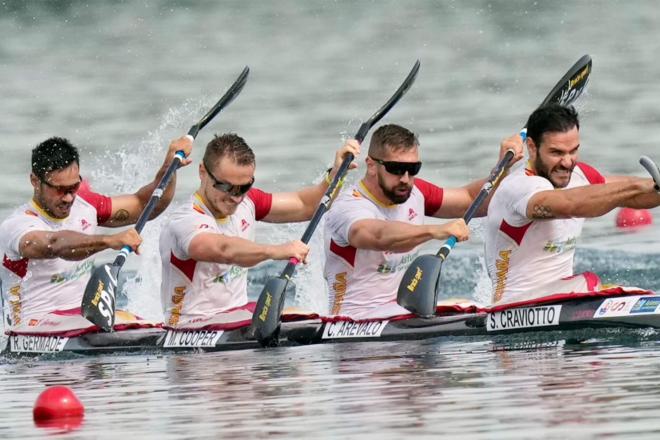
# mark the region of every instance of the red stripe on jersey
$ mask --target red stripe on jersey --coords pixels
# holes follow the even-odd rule
[[[99,225],[103,225],[111,216],[112,212],[112,198],[94,192],[82,186],[77,195],[93,206],[97,212],[97,221]]]
[[[18,260],[10,260],[5,253],[3,260],[3,266],[21,278],[23,278],[26,276],[29,259],[25,258]]]
[[[192,281],[197,261],[192,259],[184,260],[178,259],[172,252],[170,261],[173,266],[177,268],[191,281]]]
[[[343,259],[349,264],[354,267],[355,259],[357,250],[355,247],[348,245],[350,246],[343,247],[334,242],[331,238],[330,245],[330,251],[337,255]]]
[[[442,205],[444,190],[441,188],[429,182],[419,178],[415,178],[414,184],[421,192],[424,197],[425,216],[430,216],[434,215],[439,210]]]
[[[586,177],[590,184],[602,184],[606,183],[604,176],[602,176],[600,172],[591,166],[584,163],[578,162],[577,165],[582,171]]]
[[[517,227],[512,226],[508,224],[505,220],[502,220],[500,227],[501,231],[511,238],[520,246],[525,234],[528,229],[532,224],[531,222],[523,226]]]
[[[255,219],[260,220],[267,216],[271,209],[272,205],[272,194],[263,191],[257,188],[253,188],[248,191],[247,195],[253,202],[255,206]]]

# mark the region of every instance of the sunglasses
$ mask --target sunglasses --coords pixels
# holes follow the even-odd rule
[[[241,196],[247,193],[251,188],[255,180],[253,176],[250,182],[245,184],[237,185],[222,181],[218,179],[209,171],[209,167],[204,163],[204,168],[206,169],[207,173],[213,181],[213,186],[215,189],[228,194],[236,197]]]
[[[79,190],[82,182],[82,178],[83,177],[79,176],[79,181],[72,185],[54,185],[45,180],[41,180],[41,182],[58,193],[59,196],[63,196],[67,194],[76,194]]]
[[[399,176],[403,176],[407,172],[410,176],[414,176],[418,174],[422,166],[422,162],[407,162],[389,161],[385,161],[369,156],[372,160],[383,166],[388,173]]]

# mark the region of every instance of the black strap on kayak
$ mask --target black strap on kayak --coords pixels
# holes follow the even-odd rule
[[[125,246],[121,250],[112,264],[105,264],[94,270],[84,292],[81,308],[84,317],[105,331],[112,331],[115,320],[115,302],[118,274],[131,251],[131,247]],[[215,116],[238,96],[246,83],[250,68],[246,66],[234,83],[217,103],[194,125],[188,130],[188,135],[194,140],[200,130],[208,124]],[[184,157],[183,151],[179,151],[175,154],[174,159],[164,174],[139,217],[135,227],[136,231],[140,233],[161,197],[170,180],[180,165]]]
[[[279,277],[268,279],[258,299],[252,320],[255,336],[262,346],[277,346],[282,313],[287,286],[299,262],[295,259],[291,259],[282,272]],[[365,122],[361,124],[355,138],[358,142],[362,142],[371,128],[388,113],[410,88],[414,82],[420,67],[420,63],[418,59],[405,80],[391,98]],[[339,183],[344,177],[350,164],[354,158],[350,153],[344,160],[321,200],[319,205],[303,235],[301,241],[307,244],[321,219],[332,203]]]
[[[422,317],[429,317],[434,315],[438,298],[442,265],[457,242],[456,237],[451,236],[435,255],[431,254],[419,256],[410,265],[404,274],[397,293],[397,301],[399,305]],[[569,70],[553,88],[543,101],[540,106],[552,103],[557,103],[563,105],[570,105],[575,102],[585,89],[592,69],[592,61],[589,55],[583,55]],[[492,171],[479,193],[468,209],[463,217],[466,223],[470,221],[489,194],[498,184],[506,168],[514,156],[514,152],[509,150]],[[521,135],[526,136],[526,130],[522,129]]]

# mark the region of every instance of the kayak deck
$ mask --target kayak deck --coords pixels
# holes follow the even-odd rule
[[[488,310],[446,312],[441,316],[423,318],[411,316],[355,321],[345,318],[321,318],[315,315],[301,315],[282,324],[279,336],[279,345],[284,346],[347,342],[417,340],[450,336],[476,336],[507,335],[564,330],[604,328],[645,328],[660,329],[660,296],[650,293],[644,295],[568,297],[564,300]],[[83,354],[146,351],[221,351],[259,348],[251,327],[246,323],[240,327],[227,330],[220,328],[181,329],[141,328],[106,333],[97,331],[75,336],[36,334],[11,334],[2,353],[22,355],[65,352]]]

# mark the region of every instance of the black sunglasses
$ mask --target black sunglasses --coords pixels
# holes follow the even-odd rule
[[[401,176],[407,172],[410,176],[414,176],[418,174],[422,166],[422,162],[407,162],[389,161],[385,161],[369,156],[372,160],[384,166],[385,170],[389,173],[394,175]]]
[[[204,162],[204,167],[211,178],[214,181],[213,186],[215,189],[229,194],[236,197],[241,196],[247,193],[251,188],[254,183],[254,178],[253,176],[251,182],[245,184],[237,185],[221,181],[214,176],[210,171],[208,166]]]
[[[83,177],[79,176],[79,181],[72,185],[54,185],[50,183],[44,179],[39,179],[42,183],[56,191],[58,195],[63,196],[67,194],[76,194],[79,190],[82,182],[82,178]]]

